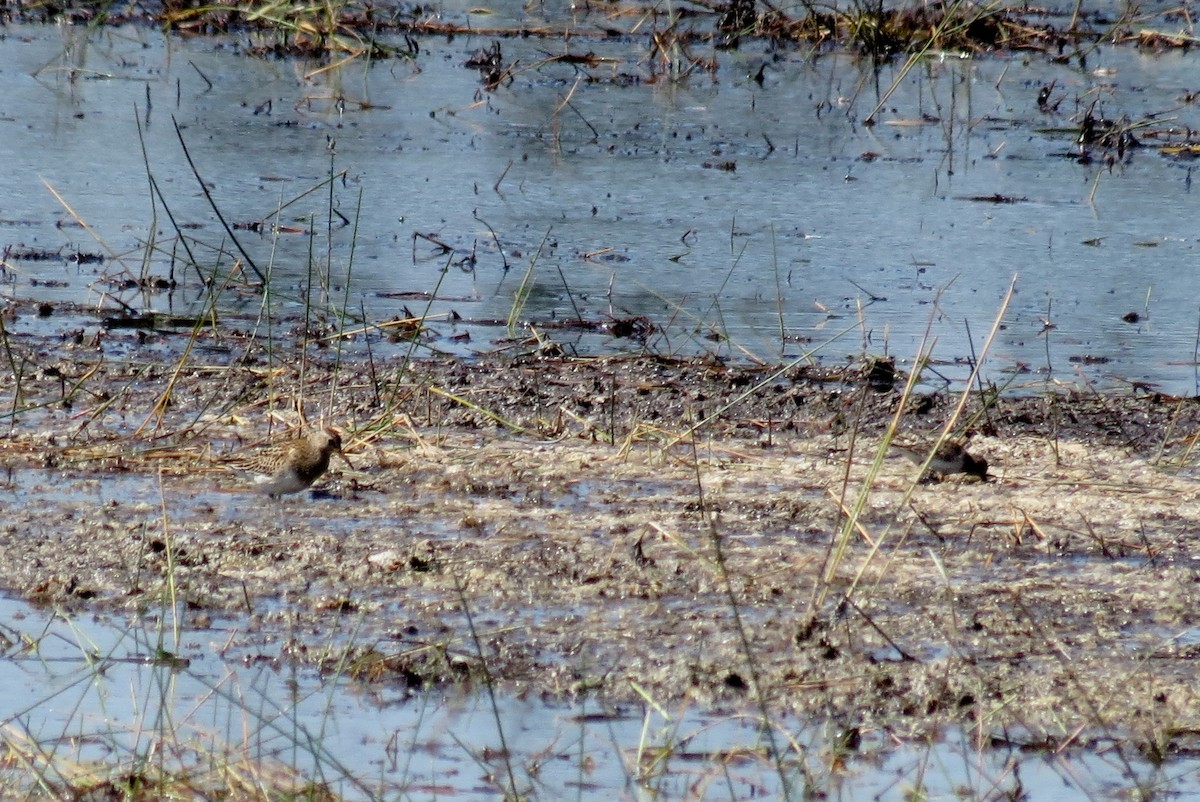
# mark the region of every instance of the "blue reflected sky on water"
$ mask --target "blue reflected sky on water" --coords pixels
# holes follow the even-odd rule
[[[14,754],[31,755],[33,767],[50,786],[61,788],[63,770],[79,786],[85,765],[155,776],[144,768],[186,769],[192,788],[205,789],[267,777],[280,787],[319,780],[344,799],[493,800],[510,775],[501,755],[501,729],[511,757],[512,777],[529,798],[705,800],[780,797],[779,776],[764,752],[765,741],[752,711],[555,701],[501,692],[494,708],[486,695],[448,688],[417,694],[394,682],[355,683],[336,671],[323,674],[287,656],[295,643],[286,636],[255,638],[256,626],[248,618],[194,621],[195,613],[151,610],[141,617],[43,610],[2,598],[0,612],[6,644],[0,659],[0,716],[6,745]],[[1038,741],[1027,733],[1009,733],[1015,747],[978,748],[965,733],[948,730],[935,739],[906,738],[882,729],[864,729],[860,746],[835,761],[836,725],[776,720],[778,747],[804,750],[801,763],[791,749],[787,765],[827,799],[903,800],[923,791],[930,799],[990,797],[1019,790],[1027,800],[1085,800],[1152,791],[1182,799],[1195,790],[1195,760],[1177,756],[1155,768],[1117,743],[1096,750],[1016,748],[1022,740]]]
[[[147,28],[104,30],[13,26],[0,45],[0,158],[18,166],[0,178],[0,241],[7,246],[119,253],[130,273],[139,274],[152,220],[159,231],[151,273],[166,273],[174,235],[161,208],[154,210],[137,132],[141,121],[151,171],[176,220],[201,242],[194,250],[202,264],[230,264],[229,241],[187,167],[170,118],[178,119],[192,156],[228,221],[256,221],[290,202],[279,218],[290,233],[237,233],[256,263],[270,272],[283,311],[297,311],[313,265],[332,274],[329,302],[381,319],[425,311],[423,302],[383,296],[438,291],[429,311],[479,321],[505,319],[530,262],[534,263],[525,319],[646,315],[663,331],[650,345],[662,353],[706,352],[778,362],[815,350],[831,363],[866,351],[911,360],[930,322],[938,360],[962,361],[980,347],[1015,276],[1016,291],[990,356],[987,375],[999,383],[1019,368],[1014,387],[1040,389],[1051,383],[1152,381],[1173,392],[1196,392],[1194,360],[1200,311],[1189,266],[1197,248],[1189,165],[1142,148],[1125,165],[1077,164],[1071,127],[1091,102],[1108,119],[1160,114],[1155,127],[1200,125],[1181,96],[1191,80],[1189,55],[1100,47],[1083,70],[1031,57],[964,59],[944,53],[919,63],[899,84],[871,127],[862,123],[899,72],[899,63],[874,73],[849,56],[770,50],[761,43],[717,54],[718,72],[649,83],[645,37],[576,41],[574,49],[612,60],[585,72],[569,64],[539,64],[560,40],[501,39],[505,62],[521,64],[512,82],[489,94],[465,60],[494,40],[486,37],[427,38],[415,65],[401,59],[316,73],[312,63],[240,57],[225,40],[166,38]],[[113,294],[138,307],[196,312],[203,303],[194,281],[171,296],[140,297],[103,280],[119,267],[15,261],[9,295],[108,304]],[[631,348],[629,341],[553,330],[549,335],[586,353]],[[481,326],[467,345],[444,338],[433,347],[455,353],[488,351],[503,331]],[[351,221],[327,236],[329,193],[326,187],[291,201],[344,169],[333,189],[334,206]],[[1053,80],[1056,113],[1036,109],[1037,90]],[[106,244],[75,225],[43,178]],[[447,257],[413,234],[429,235],[457,249]],[[258,299],[226,297],[223,306],[254,310]],[[938,368],[956,379],[967,373],[961,364]],[[748,77],[766,63],[762,85]],[[451,265],[472,253],[475,266]],[[980,201],[997,194],[1019,203]]]

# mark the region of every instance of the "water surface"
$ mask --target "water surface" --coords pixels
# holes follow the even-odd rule
[[[424,39],[416,62],[398,59],[317,71],[318,64],[245,57],[228,38],[168,37],[147,29],[15,26],[0,43],[0,158],[16,167],[0,178],[0,245],[105,254],[103,265],[8,259],[8,295],[33,298],[195,313],[205,304],[195,269],[186,266],[162,205],[153,203],[146,167],[205,270],[228,265],[238,256],[187,166],[172,118],[227,221],[280,221],[281,233],[236,232],[245,250],[271,279],[279,311],[300,310],[305,287],[329,285],[316,301],[382,321],[405,313],[460,314],[462,324],[436,323],[424,350],[467,354],[495,349],[506,319],[532,262],[522,321],[647,317],[659,329],[646,345],[661,354],[716,353],[736,359],[787,360],[811,351],[830,363],[865,352],[911,359],[928,327],[945,377],[963,378],[1015,279],[1017,287],[987,365],[986,378],[1037,390],[1051,383],[1148,381],[1174,392],[1195,392],[1196,292],[1187,266],[1196,248],[1190,166],[1143,148],[1116,165],[1079,164],[1071,127],[1092,101],[1108,119],[1170,112],[1161,125],[1200,127],[1178,95],[1191,79],[1191,55],[1101,46],[1083,69],[1027,57],[929,57],[901,80],[872,127],[862,123],[899,72],[899,63],[874,71],[848,54],[774,51],[761,42],[714,54],[717,72],[651,81],[645,37],[574,40],[572,49],[612,60],[598,67],[541,63],[560,40],[503,39],[504,62],[521,64],[512,81],[489,93],[465,61],[492,38]],[[640,344],[602,334],[547,329],[547,335],[582,353],[637,349]],[[175,277],[181,287],[144,297],[114,281],[125,273]],[[259,299],[226,293],[218,303],[228,311],[255,311]],[[1038,111],[1037,91],[1053,80],[1058,111]],[[435,293],[443,299],[428,305],[411,293]],[[449,255],[416,234],[453,246]]]
[[[312,779],[348,799],[491,800],[512,780],[532,798],[706,800],[780,797],[780,777],[766,755],[767,739],[752,710],[608,706],[596,701],[555,702],[501,692],[493,703],[487,694],[450,689],[422,693],[384,683],[358,684],[337,671],[321,675],[289,659],[287,638],[252,649],[242,645],[249,621],[217,620],[192,625],[166,608],[139,618],[63,615],[9,600],[1,602],[7,644],[0,662],[0,716],[6,744],[23,754],[35,746],[37,768],[50,784],[80,766],[109,765],[137,773],[145,763],[177,770],[186,765],[194,787],[223,787],[230,771],[244,780],[267,775],[283,787]],[[1196,761],[1176,758],[1161,768],[1123,754],[1120,746],[1088,752],[1016,748],[1023,736],[1013,733],[1013,747],[977,748],[964,733],[947,732],[935,743],[880,731],[859,732],[854,749],[837,749],[847,734],[831,723],[775,721],[780,749],[784,733],[804,754],[790,753],[786,765],[830,798],[900,800],[922,792],[930,798],[984,798],[1019,790],[1025,800],[1085,800],[1151,791],[1183,798],[1195,787]]]

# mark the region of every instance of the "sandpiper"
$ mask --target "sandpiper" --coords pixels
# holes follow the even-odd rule
[[[299,492],[308,488],[327,471],[332,454],[337,453],[346,459],[342,452],[342,442],[340,433],[331,427],[312,432],[306,436],[269,444],[249,454],[236,456],[229,460],[229,466],[252,475],[255,490],[271,496],[276,496]]]
[[[977,477],[982,480],[987,481],[988,464],[986,459],[974,457],[958,442],[947,440],[938,449],[928,467],[928,474],[940,477],[961,473]],[[924,464],[929,454],[930,447],[921,448],[892,443],[894,447],[918,465]]]

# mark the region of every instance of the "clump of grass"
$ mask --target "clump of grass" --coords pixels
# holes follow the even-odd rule
[[[283,0],[196,4],[168,0],[161,13],[163,24],[170,29],[235,31],[252,30],[267,34],[273,38],[250,48],[252,53],[260,55],[285,55],[346,60],[365,57],[373,59],[390,57],[401,53],[415,57],[415,50],[401,51],[378,41],[374,35],[378,29],[392,27],[387,16],[381,17],[370,5],[352,0],[325,0],[313,3],[302,3]]]
[[[852,504],[846,504],[845,497],[849,480],[849,459],[841,504],[844,515],[841,531],[832,542],[824,567],[822,581],[816,586],[811,613],[815,616],[828,599],[838,581],[837,574],[852,540],[864,532],[860,523],[880,470],[914,392],[920,372],[915,368],[910,374],[888,427],[876,450],[861,486]],[[1014,277],[984,346],[963,389],[958,403],[950,416],[944,423],[919,472],[924,473],[937,450],[956,428],[974,388],[976,379],[1005,314],[1016,285]],[[875,537],[866,537],[871,549],[858,567],[848,588],[836,590],[844,600],[849,600],[858,587],[871,563],[890,533],[890,526]],[[929,358],[930,327],[918,348],[918,355],[913,365],[919,365]],[[915,479],[898,504],[898,508],[905,508],[916,487]],[[852,436],[850,451],[852,459],[856,431]],[[934,310],[939,307],[935,299]]]
[[[54,746],[10,726],[3,734],[7,770],[0,770],[0,790],[13,797],[40,793],[55,799],[119,799],[135,802],[169,799],[244,800],[248,802],[276,802],[280,799],[301,799],[313,802],[338,802],[343,798],[326,785],[304,777],[285,763],[253,758],[253,751],[232,747],[214,752],[211,745],[185,743],[171,738],[156,741],[161,751],[156,755],[127,751],[114,742],[108,745],[113,758],[98,760],[63,754]]]
[[[551,233],[552,229],[547,229],[546,233],[538,247],[530,258],[528,265],[520,283],[514,295],[513,302],[507,318],[507,328],[510,337],[514,337],[526,304],[535,286],[534,277],[534,272],[539,258]]]

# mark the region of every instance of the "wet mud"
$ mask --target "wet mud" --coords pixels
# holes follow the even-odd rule
[[[632,701],[644,693],[663,703],[752,704],[910,735],[956,722],[983,736],[1050,747],[1102,737],[1130,738],[1150,752],[1192,751],[1199,726],[1194,678],[1200,575],[1194,540],[1200,521],[1194,451],[1200,401],[1141,393],[1103,396],[1063,391],[1032,397],[972,397],[960,419],[972,452],[990,463],[988,482],[962,476],[924,483],[912,462],[890,452],[873,468],[876,449],[898,410],[905,441],[934,437],[959,399],[952,395],[903,396],[877,363],[840,369],[747,366],[646,356],[574,360],[531,352],[500,358],[340,364],[326,351],[293,368],[264,357],[204,368],[111,361],[27,375],[0,447],[7,481],[0,535],[0,587],[33,601],[73,609],[167,617],[174,598],[198,644],[211,626],[211,647],[412,689],[493,681],[516,693]],[[353,467],[336,461],[313,492],[276,500],[258,496],[222,468],[223,456],[295,420],[297,406],[342,430]],[[861,508],[849,537],[841,534],[855,506]],[[62,387],[86,386],[63,405]]]

